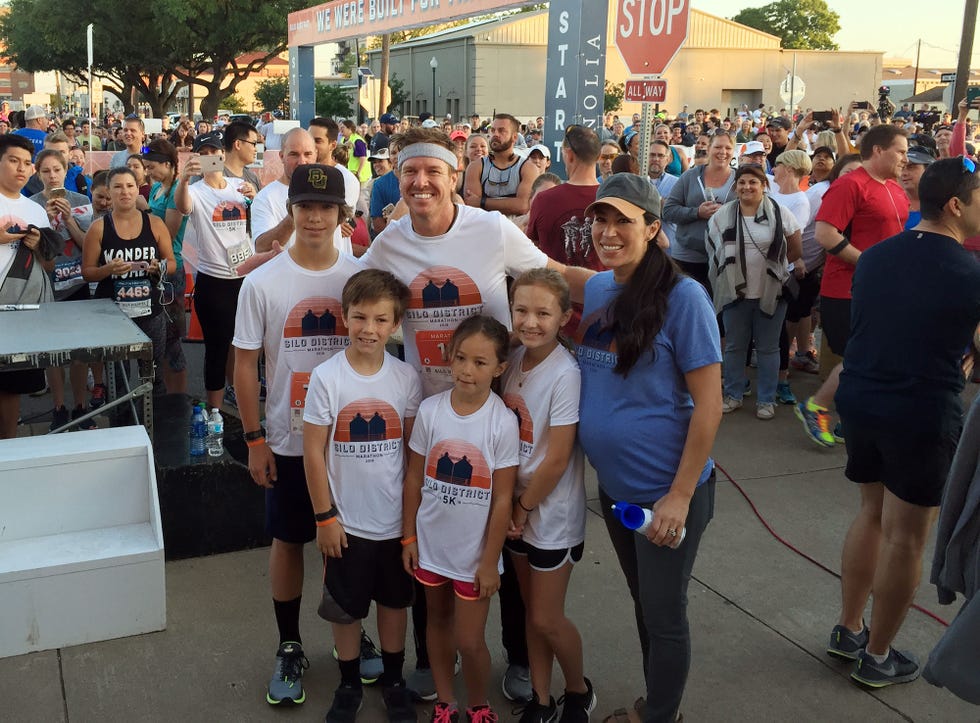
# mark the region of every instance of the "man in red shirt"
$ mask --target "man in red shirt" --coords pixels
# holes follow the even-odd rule
[[[815,239],[828,253],[821,284],[820,309],[823,330],[832,353],[843,357],[850,330],[851,284],[855,268],[862,251],[902,231],[909,216],[909,200],[897,180],[907,163],[908,140],[903,129],[890,125],[879,125],[870,129],[859,145],[863,166],[837,179],[828,189],[816,218]],[[829,408],[836,392],[842,364],[838,364],[815,395],[797,405],[796,411],[809,437],[822,446],[833,446],[840,435],[830,431]]]

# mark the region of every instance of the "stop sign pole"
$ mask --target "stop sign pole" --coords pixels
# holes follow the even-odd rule
[[[658,80],[686,40],[688,32],[690,7],[689,0],[617,0],[616,45],[630,74],[644,80]],[[643,102],[642,107],[638,162],[641,175],[646,176],[649,169],[649,153],[655,109],[653,102]]]

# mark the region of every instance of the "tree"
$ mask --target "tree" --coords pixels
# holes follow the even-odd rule
[[[397,74],[392,73],[389,82],[389,86],[391,93],[387,110],[396,109],[400,110],[410,98],[410,94],[405,89],[405,82],[397,77]]]
[[[625,94],[625,87],[624,83],[613,84],[606,79],[604,87],[604,112],[614,112],[620,109],[622,106]]]
[[[744,9],[731,20],[755,28],[780,38],[782,47],[788,49],[838,50],[839,46],[832,38],[840,29],[839,15],[830,9],[824,0],[777,0],[765,6]]]
[[[222,108],[231,112],[232,113],[246,113],[248,109],[243,98],[237,94],[233,94],[226,97],[222,102]]]
[[[351,118],[355,114],[352,95],[349,90],[336,85],[330,85],[322,83],[315,83],[315,108],[317,115],[330,117]]]
[[[287,76],[280,76],[266,79],[259,82],[254,93],[257,100],[261,103],[263,110],[288,112],[289,88],[289,82]]]

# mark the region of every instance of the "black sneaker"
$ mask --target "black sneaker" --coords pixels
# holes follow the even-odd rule
[[[52,420],[50,424],[49,430],[53,431],[63,426],[69,422],[70,414],[66,407],[63,404],[62,406],[54,408],[52,412]]]
[[[514,716],[520,714],[519,723],[556,723],[558,720],[558,712],[556,703],[554,697],[549,697],[549,701],[547,705],[542,704],[539,699],[536,692],[532,692],[532,697],[531,701],[520,707],[515,709],[512,713]]]
[[[303,673],[309,666],[309,662],[304,654],[301,644],[294,642],[284,642],[279,647],[276,655],[274,671],[269,683],[266,698],[269,705],[290,704],[302,704],[305,700],[305,693],[302,682]]]
[[[896,684],[911,682],[918,678],[921,670],[920,664],[915,657],[890,647],[887,658],[883,663],[879,663],[865,650],[860,651],[855,668],[850,677],[859,683],[872,688],[881,688]]]
[[[335,691],[333,702],[325,718],[326,723],[354,723],[363,701],[363,689],[359,687],[354,687],[348,684],[341,684]]]
[[[587,677],[583,679],[588,687],[586,693],[578,693],[567,691],[559,699],[558,703],[563,705],[560,723],[588,723],[591,712],[596,708],[597,700],[591,681]]]
[[[417,715],[413,704],[414,700],[411,692],[407,688],[403,679],[398,684],[385,687],[382,692],[389,723],[417,723]]]
[[[98,428],[94,418],[90,418],[73,427],[76,429],[81,430],[89,430]],[[71,418],[73,421],[83,416],[89,412],[81,406],[77,406],[71,413]]]
[[[864,625],[862,631],[856,634],[843,625],[836,625],[832,631],[827,649],[828,655],[847,661],[857,660],[860,653],[867,646],[869,635],[869,628]]]

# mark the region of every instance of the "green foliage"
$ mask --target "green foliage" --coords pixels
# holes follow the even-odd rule
[[[245,113],[249,110],[246,105],[245,101],[238,94],[233,94],[226,97],[222,102],[222,109],[228,110],[232,113]]]
[[[395,109],[400,113],[405,103],[410,99],[410,95],[405,89],[405,82],[397,77],[397,74],[392,73],[389,78],[389,86],[391,94],[387,110]]]
[[[840,29],[839,15],[830,9],[824,0],[777,0],[765,6],[745,9],[732,18],[733,21],[755,28],[780,38],[783,49],[795,49],[837,50],[839,46],[832,38]]]
[[[604,112],[614,112],[620,109],[623,103],[625,92],[625,83],[614,84],[606,79],[604,87]]]
[[[315,109],[317,115],[339,118],[352,118],[355,112],[353,100],[353,92],[336,85],[330,85],[323,83],[315,83]]]
[[[254,95],[261,105],[263,110],[288,112],[289,106],[289,82],[286,76],[267,78],[257,83]]]

